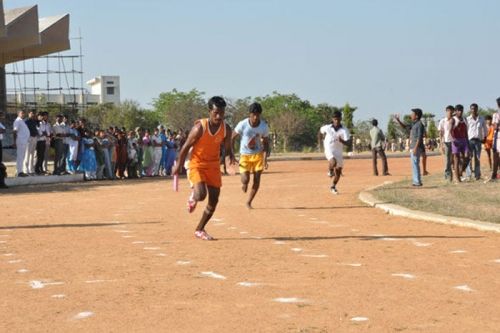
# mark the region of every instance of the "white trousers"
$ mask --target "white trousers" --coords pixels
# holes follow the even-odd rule
[[[16,173],[18,174],[22,172],[23,172],[23,168],[27,147],[28,146],[27,142],[20,142],[20,140],[16,140]]]
[[[162,155],[162,151],[161,147],[156,147],[154,148],[153,159],[153,175],[158,175],[159,173],[161,159]]]
[[[32,137],[30,136],[27,144],[26,151],[24,159],[24,172],[29,174],[34,173],[35,157],[36,151],[37,139],[36,137]]]

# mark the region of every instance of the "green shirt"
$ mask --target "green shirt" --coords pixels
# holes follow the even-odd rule
[[[383,147],[382,143],[385,141],[385,137],[381,129],[377,127],[374,126],[370,131],[371,143],[371,147],[372,149],[377,148],[381,148]]]

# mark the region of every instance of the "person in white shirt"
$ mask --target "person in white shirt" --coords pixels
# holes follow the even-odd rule
[[[30,135],[30,132],[24,120],[25,114],[24,110],[20,110],[16,119],[13,124],[13,128],[14,146],[16,149],[16,171],[18,177],[24,177],[29,176],[23,172],[24,159],[26,154],[27,146]]]
[[[328,176],[333,178],[333,182],[330,190],[332,194],[338,194],[336,186],[342,173],[343,163],[343,146],[349,143],[350,135],[348,129],[344,128],[341,123],[342,116],[340,111],[334,111],[332,118],[332,123],[322,126],[318,135],[319,140],[323,139],[324,150],[325,156],[329,163],[329,169]]]
[[[51,144],[52,132],[52,127],[49,121],[48,116],[48,112],[44,111],[42,114],[43,120],[46,124],[46,134],[45,151],[43,161],[43,172],[44,174],[48,174],[48,168],[49,152]]]
[[[488,130],[487,130],[484,118],[478,114],[478,105],[474,103],[470,105],[470,115],[466,119],[468,131],[469,147],[469,153],[471,157],[469,165],[472,169],[472,161],[474,161],[473,165],[474,175],[476,180],[479,180],[481,176],[480,163],[480,159],[482,144],[487,134]]]
[[[445,158],[445,169],[444,173],[445,175],[445,179],[452,180],[452,149],[451,147],[452,143],[451,130],[452,120],[454,113],[454,108],[451,104],[446,107],[446,117],[440,120],[438,126],[438,130],[440,134],[441,144],[441,151]]]
[[[28,139],[28,143],[24,160],[24,172],[30,175],[35,175],[35,156],[37,143],[38,133],[38,120],[35,112],[31,110],[28,114],[28,118],[25,122],[28,127],[30,133],[30,137]]]
[[[0,122],[0,163],[4,162],[3,161],[3,147],[2,143],[3,141],[3,137],[6,131],[6,129],[4,125]]]
[[[267,123],[261,118],[262,108],[261,104],[257,103],[252,103],[248,108],[249,116],[238,123],[233,132],[232,137],[232,147],[234,147],[235,139],[239,136],[241,137],[240,144],[240,153],[239,168],[241,176],[242,189],[245,194],[247,192],[251,172],[253,175],[253,183],[246,205],[248,209],[252,209],[252,203],[260,186],[261,175],[264,169],[267,169],[268,165],[267,159],[269,154],[269,129]]]
[[[484,182],[494,182],[497,178],[497,174],[500,162],[500,104],[500,97],[496,99],[498,110],[492,116],[492,123],[494,128],[493,145],[492,150],[493,164],[492,173],[490,177]]]

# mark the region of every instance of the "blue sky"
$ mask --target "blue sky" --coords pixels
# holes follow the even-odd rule
[[[81,29],[83,44],[85,80],[101,74],[121,76],[122,98],[137,100],[146,108],[160,92],[173,89],[186,90],[197,88],[209,95],[220,94],[234,98],[269,94],[273,91],[297,94],[315,104],[325,102],[335,105],[342,105],[347,102],[358,107],[354,120],[375,117],[385,124],[390,113],[406,113],[413,106],[440,115],[447,104],[476,102],[483,107],[493,107],[500,94],[500,44],[498,38],[500,31],[500,0],[465,1],[461,0],[353,0],[349,1],[241,0],[184,1],[178,0],[131,1],[127,0],[65,0],[15,1],[4,0],[4,8],[13,8],[38,3],[40,16],[71,13],[71,35],[76,37]],[[73,47],[76,52],[78,44],[73,41]]]

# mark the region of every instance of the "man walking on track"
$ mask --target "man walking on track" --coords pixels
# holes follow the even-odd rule
[[[340,111],[334,111],[332,119],[332,124],[328,124],[321,127],[318,135],[318,139],[323,138],[324,150],[325,156],[329,163],[329,169],[328,176],[333,178],[333,182],[330,190],[332,194],[338,194],[336,187],[342,173],[343,163],[343,145],[346,145],[350,139],[350,135],[348,129],[343,127],[341,123],[342,116]]]
[[[267,123],[261,119],[262,107],[259,103],[252,103],[249,107],[249,117],[239,122],[236,127],[232,135],[232,148],[234,146],[235,139],[241,135],[240,150],[240,154],[239,167],[241,176],[242,188],[243,192],[247,192],[248,186],[250,179],[250,173],[254,174],[252,187],[246,204],[248,209],[252,209],[252,202],[259,188],[261,176],[263,169],[268,167],[267,159],[269,155],[269,143],[268,139],[269,131]]]
[[[222,97],[216,96],[208,100],[209,118],[197,120],[192,128],[186,141],[180,151],[178,160],[172,171],[172,175],[178,175],[184,163],[188,153],[192,146],[191,158],[189,164],[188,180],[193,184],[193,191],[188,201],[188,210],[190,213],[194,211],[198,201],[202,201],[206,198],[208,193],[208,203],[203,213],[195,232],[195,237],[204,240],[211,240],[215,239],[205,231],[205,226],[211,218],[216,208],[222,184],[222,179],[219,166],[220,145],[224,141],[226,152],[230,158],[231,164],[235,164],[235,160],[231,144],[231,128],[223,121],[225,111],[226,103]]]
[[[385,150],[384,145],[385,137],[382,131],[378,126],[378,122],[377,119],[373,119],[372,122],[373,127],[370,131],[371,143],[372,157],[373,169],[373,173],[375,176],[379,176],[377,165],[377,155],[379,155],[382,161],[383,175],[385,176],[389,175],[388,168],[387,158],[385,154]]]

